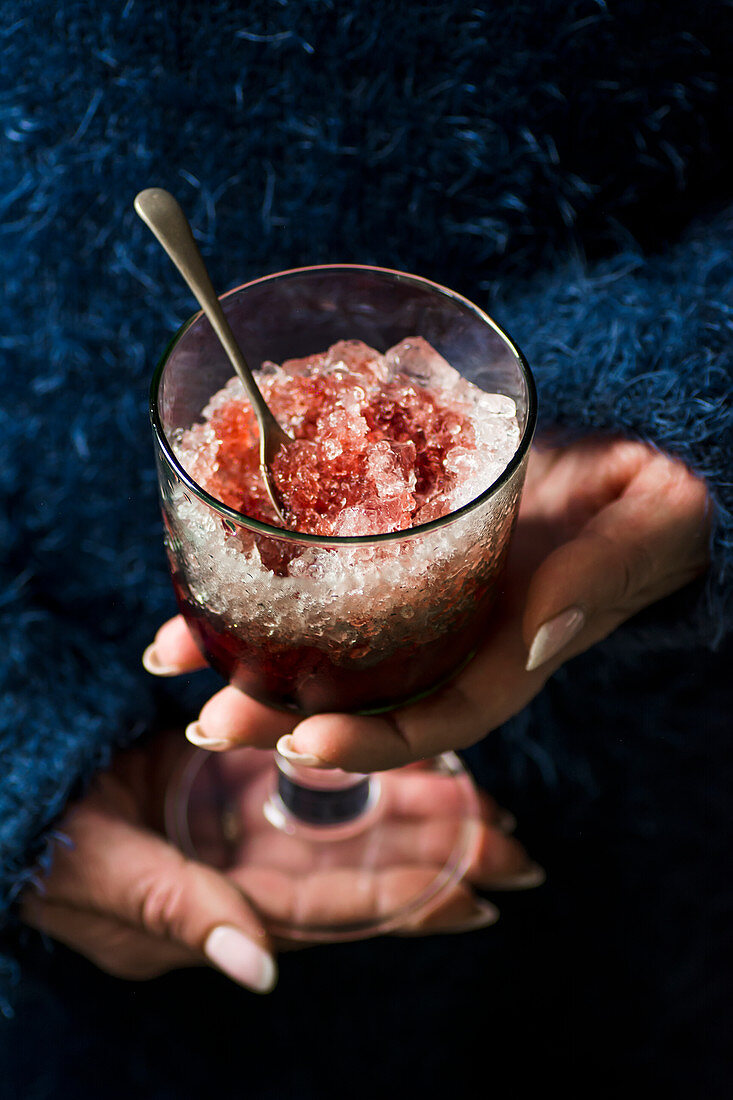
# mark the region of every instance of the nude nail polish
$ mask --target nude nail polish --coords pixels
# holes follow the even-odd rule
[[[476,901],[474,913],[457,923],[441,930],[447,933],[456,933],[469,932],[493,925],[499,919],[499,911],[492,904],[481,899]]]
[[[142,657],[142,663],[144,668],[153,675],[164,677],[169,676],[179,675],[181,670],[177,668],[163,664],[160,660],[154,642],[144,650]]]
[[[198,747],[214,751],[221,750],[232,746],[232,742],[224,738],[214,738],[207,736],[203,728],[199,722],[193,722],[186,727],[185,734],[186,738],[193,744]]]
[[[543,884],[546,879],[546,874],[543,868],[536,863],[532,863],[523,870],[513,874],[491,880],[489,888],[493,890],[525,890],[537,887]]]
[[[274,988],[277,978],[277,969],[273,957],[237,929],[230,926],[220,925],[210,933],[204,946],[204,953],[215,966],[235,981],[255,992],[268,993]]]
[[[578,607],[570,607],[540,626],[536,633],[531,645],[525,667],[527,671],[533,671],[561,652],[564,648],[585,626],[585,615],[582,609]]]
[[[285,758],[292,763],[315,768],[328,766],[321,758],[314,754],[310,753],[303,753],[294,748],[292,742],[292,735],[288,734],[281,737],[277,743],[276,750]]]

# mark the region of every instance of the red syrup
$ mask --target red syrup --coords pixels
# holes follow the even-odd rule
[[[293,611],[292,629],[247,610],[246,598],[236,614],[203,598],[174,549],[180,520],[167,516],[174,585],[180,607],[197,642],[210,664],[239,688],[262,702],[307,714],[328,711],[362,712],[389,708],[435,689],[469,659],[481,640],[504,561],[510,522],[488,561],[473,546],[456,552],[465,569],[452,560],[431,591],[401,588],[384,612],[384,590],[400,568],[410,576],[411,541],[380,544],[385,561],[368,575],[377,577],[374,602],[366,589],[360,604],[334,600],[332,615],[347,617],[343,630],[315,627],[309,639],[307,599]],[[382,534],[410,529],[451,511],[450,494],[459,478],[449,456],[475,449],[475,431],[467,408],[399,371],[385,371],[384,359],[361,343],[343,341],[327,352],[284,364],[261,377],[260,385],[273,412],[295,441],[279,452],[271,469],[292,530],[317,536]],[[246,398],[222,391],[208,407],[206,444],[196,448],[201,425],[194,426],[187,441],[189,471],[211,495],[237,511],[274,526],[278,525],[259,473],[258,430]],[[270,576],[274,601],[279,577],[291,585],[311,547],[222,521],[222,545],[254,556],[263,576]],[[344,551],[340,546],[316,551],[326,559],[323,586],[329,586],[329,561]],[[252,605],[268,603],[259,573]]]
[[[435,638],[423,640],[415,634],[384,656],[361,668],[343,659],[348,656],[340,647],[325,648],[260,637],[250,638],[246,632],[232,629],[226,618],[201,609],[180,572],[173,577],[178,604],[199,647],[210,664],[230,682],[255,699],[272,706],[305,714],[328,712],[367,713],[390,709],[436,690],[471,659],[486,631],[486,618],[496,596],[496,585],[504,563],[503,554],[487,582],[474,585],[472,593],[462,592],[462,613],[447,631]]]

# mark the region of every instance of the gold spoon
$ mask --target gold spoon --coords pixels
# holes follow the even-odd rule
[[[177,200],[164,189],[150,188],[139,192],[134,201],[134,209],[153,233],[181,274],[209,321],[246,391],[258,421],[260,438],[260,469],[266,489],[277,515],[285,527],[289,527],[271,473],[271,462],[282,446],[293,441],[277,422],[256,384],[251,371],[226,319],[188,222]]]

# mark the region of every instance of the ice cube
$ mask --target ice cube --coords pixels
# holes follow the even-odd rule
[[[393,375],[399,372],[403,372],[413,378],[424,388],[434,388],[449,394],[461,381],[461,374],[454,368],[422,337],[410,337],[389,349],[385,354],[384,358]]]

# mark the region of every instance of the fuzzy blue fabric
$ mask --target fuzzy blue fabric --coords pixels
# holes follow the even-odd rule
[[[567,1026],[584,1028],[590,1043],[613,1015],[622,972],[633,997],[648,993],[650,1021],[615,1062],[639,1080],[667,1083],[652,1054],[675,1041],[670,1082],[688,1070],[699,1082],[703,966],[697,955],[705,906],[715,905],[702,869],[707,848],[700,821],[725,834],[723,759],[731,697],[725,663],[733,623],[733,217],[727,152],[731,121],[731,6],[722,2],[213,0],[164,6],[151,0],[6,0],[0,18],[0,616],[6,649],[1,664],[0,913],[9,914],[18,891],[52,859],[55,821],[113,753],[174,713],[190,714],[212,685],[151,685],[138,656],[161,620],[175,610],[161,544],[146,401],[154,361],[193,304],[165,256],[132,213],[132,196],[145,185],[174,190],[190,216],[222,290],[249,277],[305,263],[354,261],[412,270],[453,286],[487,306],[524,347],[538,379],[543,427],[571,435],[618,433],[643,438],[684,460],[706,480],[714,503],[712,562],[704,583],[640,615],[600,648],[565,667],[535,703],[470,757],[478,776],[525,818],[525,839],[551,870],[543,913],[555,931],[565,922],[575,930],[598,981],[615,991],[606,1010],[598,1004],[583,1021],[567,1000]],[[618,912],[592,865],[583,891],[572,866],[576,842],[585,860],[604,865],[640,916],[636,939],[622,937],[593,904]],[[579,913],[606,933],[616,974],[577,925]],[[417,988],[429,946],[394,954],[394,966],[407,965]],[[11,936],[0,977],[15,975],[23,950]],[[563,982],[544,955],[528,950],[535,974]],[[469,979],[468,947],[455,948],[458,972]],[[651,874],[659,884],[654,900],[639,900]],[[534,937],[532,917],[515,913],[519,929]],[[563,1047],[534,1036],[549,1060]],[[348,957],[365,979],[369,954]],[[516,963],[529,998],[529,964]],[[570,972],[581,964],[566,936]],[[140,1095],[193,1095],[151,1087]],[[496,971],[497,955],[472,947]]]

